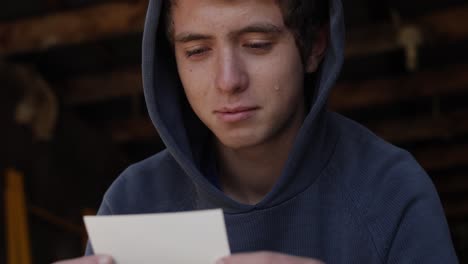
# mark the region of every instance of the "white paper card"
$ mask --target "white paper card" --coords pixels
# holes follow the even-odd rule
[[[189,263],[198,264],[210,264],[222,257],[227,256],[230,252],[222,210],[212,210],[188,212],[153,214],[101,216],[85,216],[84,220],[90,241],[94,250],[95,254],[104,254],[112,256],[117,264],[185,264]]]

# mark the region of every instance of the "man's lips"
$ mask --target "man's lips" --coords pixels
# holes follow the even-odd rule
[[[227,107],[224,107],[214,111],[215,115],[222,121],[224,122],[231,123],[242,121],[247,119],[254,115],[255,113],[259,108],[260,107],[235,107],[231,108]]]
[[[219,109],[214,111],[214,112],[221,113],[237,113],[242,112],[254,110],[259,108],[258,107],[252,106],[240,106],[238,107],[223,107]]]

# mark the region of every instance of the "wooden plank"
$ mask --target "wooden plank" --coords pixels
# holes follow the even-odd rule
[[[332,91],[330,97],[330,105],[331,109],[339,111],[389,104],[397,102],[410,101],[416,98],[437,96],[454,94],[468,91],[468,65],[460,65],[443,68],[438,70],[422,72],[410,75],[406,75],[395,79],[385,80],[370,80],[339,83]],[[135,95],[142,93],[141,73],[139,69],[129,69],[97,76],[86,76],[66,81],[58,84],[53,85],[64,91],[63,95],[65,103],[70,105],[93,102],[104,100],[114,97]]]
[[[61,0],[46,0],[46,4],[49,9],[50,11],[50,9],[54,10],[60,7],[62,4]]]
[[[90,42],[114,36],[127,34],[133,32],[141,32],[143,28],[145,15],[147,4],[147,0],[142,0],[136,2],[103,4],[81,9],[53,14],[47,16],[27,19],[19,21],[4,23],[0,24],[0,56],[4,56],[10,54],[39,51],[60,45],[76,44],[86,42]]]
[[[15,198],[14,180],[12,176],[6,173],[5,179],[6,185],[4,192],[5,216],[6,248],[6,259],[7,263],[20,263],[20,256],[19,247],[17,243],[18,232],[17,209]]]
[[[386,120],[364,124],[375,133],[390,142],[399,143],[415,141],[420,141],[434,139],[448,139],[460,135],[468,134],[468,124],[467,120],[468,114],[468,110],[460,111],[441,115],[436,117],[419,117],[403,118],[396,120]]]
[[[147,0],[141,0],[135,3],[117,3],[105,4],[78,10],[64,12],[37,18],[32,18],[20,21],[0,24],[0,56],[10,54],[34,51],[38,51],[59,45],[72,44],[95,41],[107,37],[142,31],[146,8]],[[450,41],[463,39],[468,37],[468,11],[468,4],[458,7],[436,12],[410,22],[422,27],[426,42]],[[369,55],[399,49],[400,45],[396,41],[396,33],[394,27],[388,24],[382,24],[374,26],[351,30],[347,37],[346,57],[351,57]]]
[[[394,50],[401,48],[397,41],[397,32],[394,26],[390,24],[379,24],[361,28],[351,29],[347,31],[346,36],[345,56],[349,58],[372,55]]]
[[[23,263],[27,264],[31,263],[31,253],[29,233],[28,214],[27,216],[24,186],[24,175],[18,171],[11,169],[7,169],[5,177],[6,179],[5,200],[6,206],[7,246],[7,259],[8,263]]]
[[[432,44],[438,42],[446,43],[468,38],[468,5],[461,5],[461,6],[435,12],[407,22],[408,25],[414,25],[421,29],[423,35],[424,43]],[[358,29],[351,29],[347,35],[346,57],[356,57],[387,52],[402,48],[397,39],[398,34],[395,26],[388,23],[386,24],[380,24]]]
[[[440,170],[462,165],[468,165],[468,144],[461,144],[459,145],[432,147],[427,147],[411,151],[411,152],[424,169],[428,171]],[[133,120],[113,121],[108,124],[108,130],[112,137],[117,142],[124,142],[134,140],[145,140],[157,138],[157,133],[152,124],[151,120],[143,118]]]
[[[446,202],[447,203],[443,203],[446,216],[449,220],[464,218],[468,217],[468,203],[466,202],[457,203],[457,204]]]
[[[447,139],[459,135],[468,134],[468,122],[465,121],[468,115],[468,111],[460,111],[436,118],[408,119],[385,121],[366,125],[375,133],[388,141],[395,143],[411,142],[435,139]],[[151,121],[147,118],[134,119],[111,121],[105,126],[107,131],[111,134],[114,141],[119,142],[126,142],[134,140],[144,140],[151,139],[158,136]]]
[[[457,173],[453,173],[444,175],[440,175],[433,177],[433,181],[438,191],[442,196],[446,195],[455,194],[468,194],[468,172],[459,172]]]
[[[420,148],[416,150],[412,150],[411,152],[425,170],[430,172],[430,171],[446,169],[458,166],[463,166],[468,165],[468,144],[463,144],[446,145],[437,147],[428,147]]]
[[[468,165],[468,145],[467,146],[441,147],[434,149],[426,149],[415,151],[413,153],[422,166],[428,171],[438,169],[449,168],[458,165]],[[123,143],[135,140],[153,140],[158,138],[157,132],[153,126],[151,120],[144,118],[139,119],[112,121],[106,125],[108,133],[110,134],[115,142]]]
[[[56,227],[59,227],[70,233],[72,233],[81,236],[85,236],[85,234],[86,230],[85,230],[84,226],[76,224],[69,220],[65,219],[50,212],[42,208],[36,206],[30,205],[28,208],[30,213],[38,217],[48,223]]]
[[[138,69],[130,69],[108,73],[103,75],[85,76],[75,79],[70,79],[60,83],[55,84],[53,85],[63,92],[64,103],[68,105],[74,105],[102,101],[117,97],[138,95],[142,93],[142,82],[141,71]]]
[[[395,79],[381,80],[352,81],[339,83],[332,91],[330,98],[330,107],[335,110],[339,111],[394,103],[396,102],[409,101],[419,97],[427,97],[454,94],[459,92],[468,91],[468,65],[460,65],[454,66],[446,67],[435,70],[416,73],[411,75],[406,75]]]
[[[105,130],[109,133],[114,141],[120,143],[124,143],[129,141],[142,140],[150,140],[159,139],[158,133],[149,118],[139,118],[137,119],[119,120],[115,120],[108,123]]]

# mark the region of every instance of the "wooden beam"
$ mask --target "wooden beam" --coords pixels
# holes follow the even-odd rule
[[[330,104],[331,108],[338,111],[388,104],[405,101],[410,101],[420,97],[428,97],[452,94],[463,91],[468,91],[468,65],[460,65],[441,68],[436,70],[422,72],[410,75],[406,75],[395,79],[381,80],[352,81],[339,83],[332,91],[330,98]]]
[[[422,30],[424,43],[435,43],[440,42],[445,43],[468,38],[468,5],[461,5],[461,6],[435,12],[408,22],[404,24],[414,25]],[[386,24],[380,24],[358,29],[351,29],[347,35],[346,57],[356,57],[387,52],[403,48],[398,41],[398,32],[394,25],[388,23]]]
[[[386,120],[364,124],[375,133],[388,141],[395,143],[399,143],[415,141],[420,141],[434,139],[448,139],[460,135],[468,134],[468,122],[466,122],[468,115],[468,110],[460,111],[441,115],[436,117],[421,117],[403,118],[396,120]]]
[[[86,76],[75,79],[71,79],[53,85],[61,91],[64,102],[67,105],[73,105],[103,101],[117,97],[138,95],[142,94],[142,83],[141,70],[134,68],[136,69],[131,69],[108,73],[103,75]]]
[[[115,3],[99,5],[92,7],[13,22],[0,24],[0,56],[25,52],[38,51],[60,45],[73,44],[96,41],[103,38],[135,32],[142,32],[147,4],[147,0],[140,0],[135,3]],[[425,42],[451,41],[463,39],[468,37],[468,11],[468,4],[458,7],[436,12],[410,22],[419,26],[423,29]],[[393,26],[388,24],[383,24],[351,30],[347,37],[346,57],[369,55],[399,49],[400,45],[396,42],[397,35]]]
[[[127,34],[133,32],[142,32],[147,4],[147,0],[142,0],[130,3],[116,3],[104,4],[82,9],[53,14],[46,16],[5,23],[0,24],[0,57],[11,54],[38,51],[61,45],[76,44],[86,42],[90,42],[114,36]]]
[[[6,227],[6,252],[8,263],[23,263],[27,264],[31,263],[31,254],[30,237],[26,202],[24,186],[24,175],[18,171],[11,169],[7,169],[5,174],[6,184],[4,192]]]

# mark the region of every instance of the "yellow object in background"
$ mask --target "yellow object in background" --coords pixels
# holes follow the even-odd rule
[[[8,169],[6,172],[5,208],[6,208],[6,235],[7,257],[7,264],[31,264],[31,254],[29,234],[28,221],[25,198],[24,185],[24,176],[19,172],[13,169]]]

